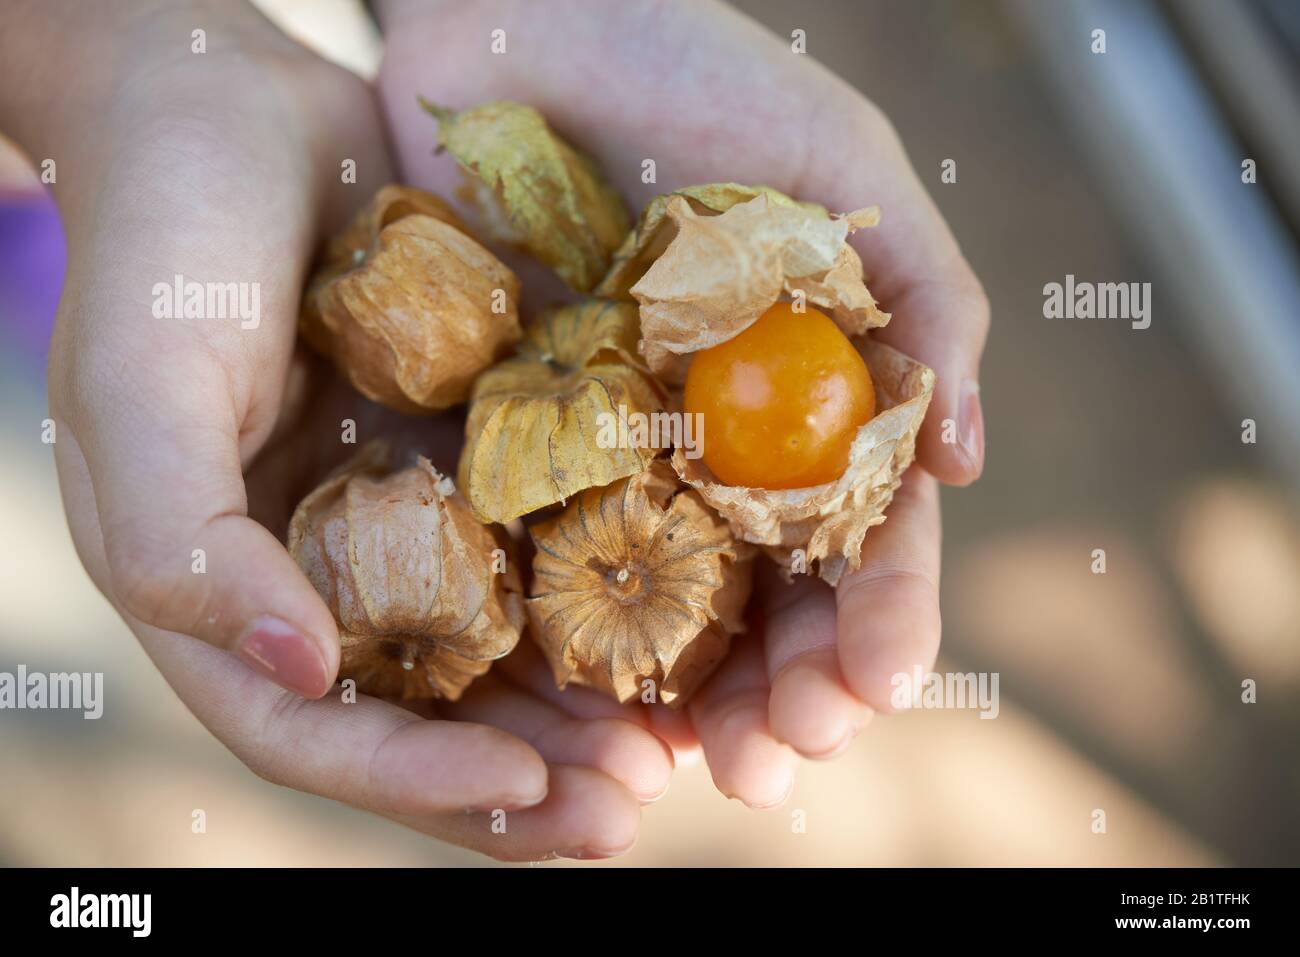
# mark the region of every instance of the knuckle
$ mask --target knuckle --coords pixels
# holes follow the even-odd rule
[[[911,603],[923,606],[937,602],[939,591],[937,583],[925,569],[910,563],[876,563],[862,568],[843,581],[841,599],[857,598],[876,601],[880,592],[888,592],[893,601]]]
[[[976,331],[982,334],[989,328],[991,313],[991,304],[986,291],[967,260],[958,253],[956,257],[959,265],[953,278],[947,282],[949,295],[961,306],[974,324]]]
[[[990,326],[991,318],[991,302],[983,286],[968,268],[968,277],[961,290],[962,296],[970,302],[974,318],[978,329],[982,332],[986,332]]]
[[[49,392],[51,408],[55,415],[69,422],[75,431],[87,426],[95,420],[95,410],[103,408],[111,395],[115,380],[122,378],[120,368],[115,370],[113,361],[105,348],[91,341],[66,347],[61,341],[68,334],[58,332],[68,324],[62,320],[57,326],[51,349],[49,372]]]
[[[230,745],[232,751],[258,778],[276,785],[286,784],[283,756],[286,752],[295,753],[298,744],[287,739],[299,710],[307,703],[300,696],[286,690],[276,689],[274,696],[266,706],[261,719],[251,723],[257,730],[241,743]],[[260,691],[264,680],[250,672],[250,681],[258,687],[249,689],[251,694]]]
[[[170,630],[178,630],[178,617],[187,584],[185,577],[190,574],[191,553],[178,551],[174,554],[140,530],[132,529],[115,534],[109,533],[105,544],[108,561],[110,587],[121,606],[132,616],[146,623]]]

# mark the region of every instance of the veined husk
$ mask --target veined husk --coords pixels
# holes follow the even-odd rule
[[[323,263],[312,278],[305,293],[299,327],[306,341],[330,358],[364,396],[405,413],[424,413],[465,401],[474,378],[521,336],[517,310],[520,286],[515,274],[467,233],[465,226],[439,197],[409,187],[392,185],[382,188],[351,225],[329,244]]]
[[[853,231],[879,223],[878,207],[833,215],[815,204],[797,202],[771,188],[725,183],[692,187],[655,198],[646,208],[634,232],[625,240],[598,291],[603,296],[634,298],[640,305],[642,332],[641,350],[653,372],[673,385],[683,382],[690,354],[728,340],[742,332],[782,296],[803,297],[807,303],[823,308],[849,337],[888,323],[889,315],[879,310],[865,283],[861,259],[846,240]]]
[[[474,194],[483,211],[500,238],[516,242],[554,270],[573,290],[588,292],[606,272],[612,254],[629,230],[629,219],[621,196],[605,182],[594,161],[558,137],[535,108],[511,101],[491,101],[459,112],[421,100],[422,106],[438,119],[438,143],[487,189]]]
[[[712,183],[688,187],[655,196],[644,208],[633,230],[627,235],[615,254],[608,271],[593,293],[604,298],[631,299],[631,289],[651,265],[665,250],[676,234],[676,227],[667,214],[669,201],[675,197],[683,197],[694,212],[702,216],[719,214],[738,204],[766,194],[774,205],[802,207],[814,215],[827,216],[827,209],[817,204],[797,201],[781,192],[766,186],[750,186],[734,183]]]
[[[635,305],[590,300],[549,310],[528,331],[516,354],[482,374],[474,385],[466,428],[466,441],[459,464],[459,482],[480,519],[502,523],[566,499],[583,489],[604,485],[645,469],[656,450],[608,442],[605,427],[639,413],[649,415],[663,406],[663,393],[635,354],[638,331]]]
[[[639,698],[680,706],[726,654],[731,636],[744,629],[744,608],[751,586],[753,549],[733,537],[726,523],[707,507],[699,494],[683,487],[662,458],[646,471],[604,487],[585,490],[559,515],[530,529],[536,548],[533,585],[527,607],[533,635],[541,647],[561,688],[571,681],[600,690],[624,702]],[[654,683],[654,697],[647,696],[647,681]]]
[[[760,546],[789,573],[799,569],[795,551],[802,550],[803,570],[811,571],[815,562],[819,576],[834,586],[845,571],[859,568],[861,545],[869,527],[885,522],[885,511],[903,474],[914,458],[916,439],[934,389],[935,375],[929,368],[887,345],[865,338],[853,341],[869,368],[877,394],[877,415],[860,428],[851,447],[848,469],[834,482],[802,489],[768,490],[719,484],[701,459],[688,459],[681,448],[673,452],[672,463],[679,476],[728,521],[737,537]]]
[[[384,697],[457,699],[469,683],[517,645],[524,621],[522,586],[505,537],[477,521],[454,485],[421,456],[412,467],[394,470],[385,444],[373,443],[301,501],[291,521],[287,547],[337,619],[342,646],[340,678],[354,678],[360,692]]]

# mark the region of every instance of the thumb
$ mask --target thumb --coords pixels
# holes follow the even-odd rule
[[[51,403],[80,449],[93,491],[107,564],[107,585],[119,606],[130,615],[158,628],[189,635],[233,652],[284,687],[308,697],[320,697],[332,687],[339,661],[337,630],[330,612],[278,539],[248,516],[239,449],[240,425],[224,372],[205,354],[192,352],[161,360],[153,355],[145,369],[137,358],[122,359],[106,376],[103,362],[97,372],[81,367],[74,383]]]

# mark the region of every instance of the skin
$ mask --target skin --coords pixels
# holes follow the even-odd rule
[[[889,711],[890,674],[932,664],[938,645],[939,514],[936,480],[965,485],[982,469],[983,439],[973,387],[988,322],[988,303],[884,117],[854,90],[731,10],[704,2],[629,2],[604,6],[598,19],[584,3],[379,3],[388,49],[375,91],[284,38],[252,9],[225,2],[86,4],[11,2],[0,36],[0,126],[33,157],[58,159],[57,198],[68,235],[68,269],[49,361],[50,413],[57,423],[56,463],[72,536],[85,567],[185,704],[235,754],[266,780],[349,803],[503,860],[613,856],[635,842],[641,805],[663,794],[676,759],[702,751],[720,791],[755,807],[777,806],[791,790],[798,756],[829,757],[843,750],[876,710]],[[454,170],[430,158],[435,126],[414,107],[417,91],[454,105],[511,96],[537,105],[568,138],[593,153],[635,209],[658,190],[717,179],[764,183],[839,210],[879,202],[888,224],[857,239],[877,296],[896,318],[880,337],[936,368],[940,384],[911,469],[883,525],[868,536],[862,569],[833,590],[818,582],[768,583],[753,629],[683,713],[618,704],[579,687],[560,692],[527,641],[456,704],[414,711],[364,697],[347,706],[329,691],[338,669],[337,633],[331,615],[277,540],[293,504],[348,449],[333,442],[342,416],[356,417],[360,437],[413,428],[355,396],[325,366],[294,352],[297,298],[316,244],[382,183],[398,178],[451,195]],[[262,325],[153,320],[151,287],[179,272],[190,278],[261,283]],[[446,468],[454,461],[459,425],[455,418],[419,424],[422,447]],[[285,624],[264,631],[275,655],[248,654],[249,635],[270,617]],[[507,30],[509,55],[485,55],[491,29]],[[508,833],[492,834],[487,810],[510,811]],[[357,160],[358,184],[340,184],[341,157]],[[962,444],[941,442],[943,418],[958,421]],[[657,160],[659,184],[639,182],[643,157]],[[207,30],[207,54],[189,52],[195,25]],[[192,549],[206,550],[207,575],[190,573]],[[61,50],[75,50],[78,71],[60,72]],[[548,288],[522,268],[525,287]]]

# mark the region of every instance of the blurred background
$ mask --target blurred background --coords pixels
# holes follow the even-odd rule
[[[809,54],[846,78],[887,111],[990,294],[995,320],[982,375],[988,448],[986,475],[973,489],[945,491],[944,648],[937,670],[999,672],[1002,712],[991,722],[970,711],[928,711],[875,721],[846,755],[828,764],[806,763],[785,807],[757,813],[718,795],[702,765],[680,769],[666,798],[645,810],[640,844],[616,865],[1103,865],[1300,864],[1300,293],[1296,258],[1300,219],[1300,5],[1279,0],[844,2],[746,0],[737,5],[783,37],[804,29]],[[28,865],[229,865],[492,864],[357,811],[263,783],[226,752],[184,709],[82,571],[65,530],[50,449],[40,442],[47,343],[61,282],[63,250],[57,216],[25,162],[0,142],[0,529],[0,669],[106,671],[111,705],[97,723],[63,712],[0,711],[0,863]],[[345,0],[268,0],[260,5],[290,32],[362,74],[374,73],[381,46],[359,5]],[[1043,319],[1043,286],[1069,275],[1091,282],[1152,282],[1152,325]],[[207,811],[208,833],[190,833],[192,809]],[[940,182],[943,160],[957,160],[957,183]],[[1095,548],[1107,550],[1107,574],[1091,573]],[[1244,679],[1258,683],[1258,704],[1241,702]],[[1256,160],[1258,183],[1241,182],[1245,158]],[[1093,809],[1106,811],[1107,833],[1092,833]],[[1242,443],[1243,419],[1256,421],[1257,442]],[[1095,29],[1106,30],[1106,54],[1091,53]]]

